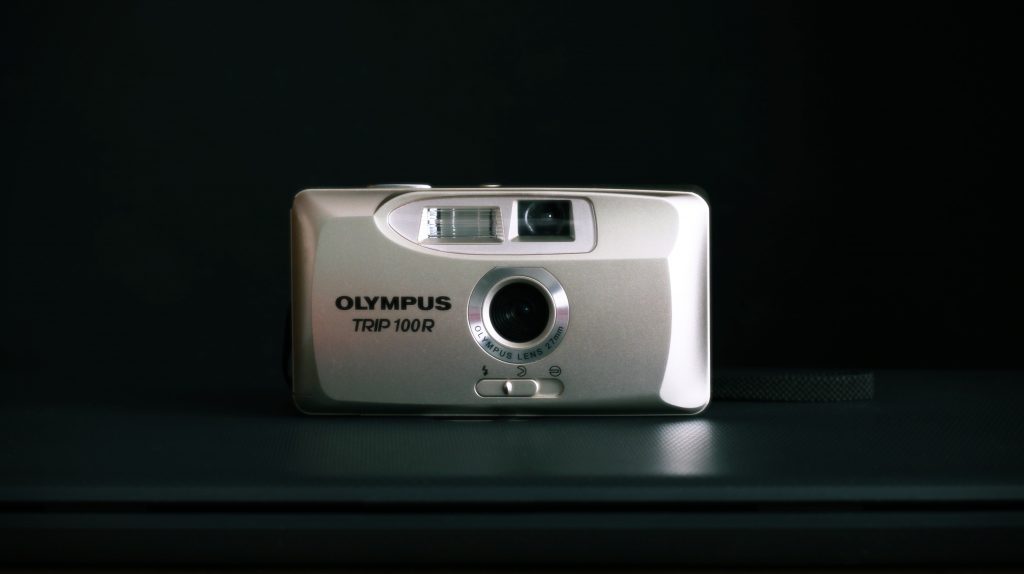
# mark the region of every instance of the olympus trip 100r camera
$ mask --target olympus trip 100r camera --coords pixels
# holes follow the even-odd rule
[[[569,188],[433,188],[423,185],[389,185],[358,189],[307,189],[295,196],[292,212],[292,392],[299,410],[311,414],[529,415],[698,413],[710,398],[709,287],[709,209],[696,188],[670,191]]]

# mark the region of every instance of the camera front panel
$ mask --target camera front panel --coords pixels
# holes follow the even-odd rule
[[[297,196],[293,212],[294,397],[299,408],[308,413],[469,414],[564,414],[697,412],[705,406],[710,391],[707,328],[707,205],[690,193],[658,194],[555,189],[476,189],[405,191],[394,189],[308,190]]]

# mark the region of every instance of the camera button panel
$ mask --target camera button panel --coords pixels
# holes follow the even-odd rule
[[[551,398],[559,396],[564,388],[560,380],[554,379],[481,379],[476,383],[475,390],[478,396],[485,398]]]
[[[479,381],[476,386],[477,394],[483,397],[532,397],[537,393],[539,386],[536,380],[528,379],[484,379]]]

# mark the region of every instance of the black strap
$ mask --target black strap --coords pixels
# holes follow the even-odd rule
[[[292,317],[291,306],[289,306],[286,315],[284,327],[282,362],[282,367],[285,380],[289,388],[292,388],[293,366],[292,339]]]
[[[712,401],[797,402],[837,402],[871,400],[874,395],[874,373],[868,371],[746,369],[718,369],[712,371]]]

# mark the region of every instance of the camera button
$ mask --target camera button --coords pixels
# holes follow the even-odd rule
[[[532,397],[538,392],[539,386],[538,381],[531,379],[480,379],[476,385],[476,391],[479,396],[484,397]]]
[[[430,189],[433,187],[429,184],[415,183],[399,183],[395,184],[374,184],[367,186],[370,188],[395,188],[418,189]]]

